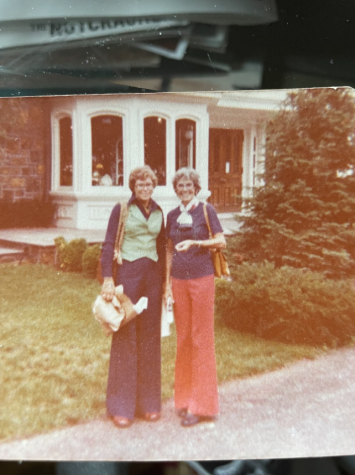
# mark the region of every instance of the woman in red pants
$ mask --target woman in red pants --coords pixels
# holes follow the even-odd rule
[[[174,189],[182,204],[168,214],[166,233],[168,241],[165,292],[165,299],[173,298],[177,337],[177,349],[175,373],[175,406],[178,414],[181,418],[181,425],[187,427],[206,421],[214,419],[219,412],[217,379],[214,344],[214,270],[210,249],[214,248],[223,249],[226,245],[222,227],[212,205],[200,202],[196,196],[201,188],[198,174],[194,169],[182,168],[176,174],[173,180]],[[205,206],[212,233],[210,238],[204,210]]]

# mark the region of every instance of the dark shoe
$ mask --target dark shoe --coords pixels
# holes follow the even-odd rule
[[[148,412],[143,414],[142,414],[141,418],[145,420],[146,421],[151,422],[155,422],[159,420],[161,416],[160,412],[152,413]]]
[[[188,409],[186,408],[180,408],[182,409],[177,409],[176,412],[177,416],[181,418],[185,418],[188,412]]]
[[[113,416],[112,419],[115,426],[119,428],[127,428],[131,426],[133,422],[134,421],[125,417],[119,416]]]
[[[181,420],[181,426],[186,427],[190,427],[203,422],[211,422],[215,420],[215,418],[210,416],[201,416],[190,413],[187,413],[185,417]]]

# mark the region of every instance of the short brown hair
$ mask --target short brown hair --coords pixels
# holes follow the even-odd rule
[[[177,184],[180,179],[184,178],[193,182],[195,190],[195,193],[198,194],[201,189],[200,181],[200,177],[198,173],[197,173],[195,169],[186,167],[183,167],[176,172],[173,178],[173,186],[176,193],[177,188]]]
[[[154,189],[157,186],[158,180],[156,175],[150,166],[146,165],[145,166],[139,167],[135,169],[130,173],[129,180],[129,187],[132,192],[134,192],[135,186],[137,180],[145,180],[148,178],[152,179]]]

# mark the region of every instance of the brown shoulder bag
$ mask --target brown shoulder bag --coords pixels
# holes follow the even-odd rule
[[[117,231],[114,249],[113,261],[112,266],[112,275],[115,281],[117,271],[117,267],[122,264],[121,248],[124,235],[125,226],[128,214],[128,209],[127,202],[122,202],[121,205],[120,213]],[[97,273],[97,277],[98,281],[102,284],[104,280],[102,276],[102,272],[101,261],[102,251],[101,251],[99,259]]]
[[[214,267],[214,273],[215,277],[221,278],[225,278],[230,279],[230,272],[226,258],[222,251],[218,249],[210,249],[212,259]],[[208,228],[209,234],[210,239],[214,239],[212,234],[207,211],[207,206],[208,205],[204,204],[204,212],[206,223]]]

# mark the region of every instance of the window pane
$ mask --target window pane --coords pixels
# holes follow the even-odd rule
[[[188,119],[181,119],[176,121],[176,170],[177,170],[183,167],[189,167],[196,168],[196,125],[195,121]]]
[[[69,117],[65,117],[59,120],[60,149],[60,186],[72,186],[73,184],[72,178],[73,172],[73,150],[72,127],[72,119]]]
[[[166,185],[166,121],[164,118],[156,116],[152,116],[144,119],[144,160],[146,165],[149,165],[156,174],[158,179],[158,185]]]
[[[111,186],[123,186],[124,181],[123,142],[122,117],[110,115],[102,115],[91,118],[92,142],[92,185]]]

